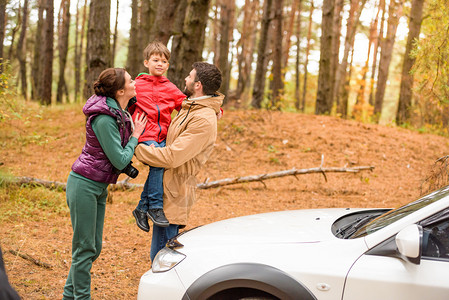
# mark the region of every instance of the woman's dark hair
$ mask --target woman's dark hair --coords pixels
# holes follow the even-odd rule
[[[115,99],[117,91],[124,88],[125,84],[125,78],[126,70],[122,68],[109,68],[103,71],[102,71],[97,80],[93,83],[94,93],[98,96],[104,96],[109,97]]]

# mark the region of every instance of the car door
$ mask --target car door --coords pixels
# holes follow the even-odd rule
[[[449,209],[418,223],[423,227],[421,246],[422,252],[420,263],[416,264],[403,258],[389,256],[396,251],[395,236],[377,246],[360,257],[354,264],[348,274],[342,299],[346,300],[361,299],[368,300],[372,299],[395,300],[401,299],[414,300],[430,299],[435,300],[445,300],[449,298]]]

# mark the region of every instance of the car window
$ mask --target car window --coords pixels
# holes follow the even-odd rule
[[[423,227],[422,255],[423,258],[436,258],[449,259],[449,209],[447,209],[435,215],[434,215],[420,223]]]
[[[415,201],[396,209],[390,211],[384,214],[373,220],[357,230],[350,238],[357,238],[362,237],[377,231],[387,226],[408,215],[449,195],[449,186],[446,187],[431,193]]]

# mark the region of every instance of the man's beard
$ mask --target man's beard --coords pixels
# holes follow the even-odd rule
[[[183,92],[187,97],[193,96],[191,95],[193,94],[191,90],[189,90],[187,86],[186,86]]]

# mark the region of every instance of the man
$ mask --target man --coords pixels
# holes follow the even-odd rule
[[[197,62],[193,64],[193,69],[185,79],[186,86],[184,93],[189,97],[182,103],[182,108],[172,122],[168,130],[166,141],[166,147],[158,148],[139,144],[135,151],[136,157],[143,163],[157,167],[166,168],[163,179],[164,193],[163,198],[165,214],[170,224],[168,227],[153,226],[153,232],[150,256],[152,262],[159,250],[163,248],[168,240],[178,234],[179,226],[186,226],[190,210],[195,201],[196,177],[201,167],[205,164],[213,149],[217,134],[217,117],[220,113],[220,107],[225,96],[217,92],[222,82],[221,73],[217,67],[211,64],[203,62]]]

